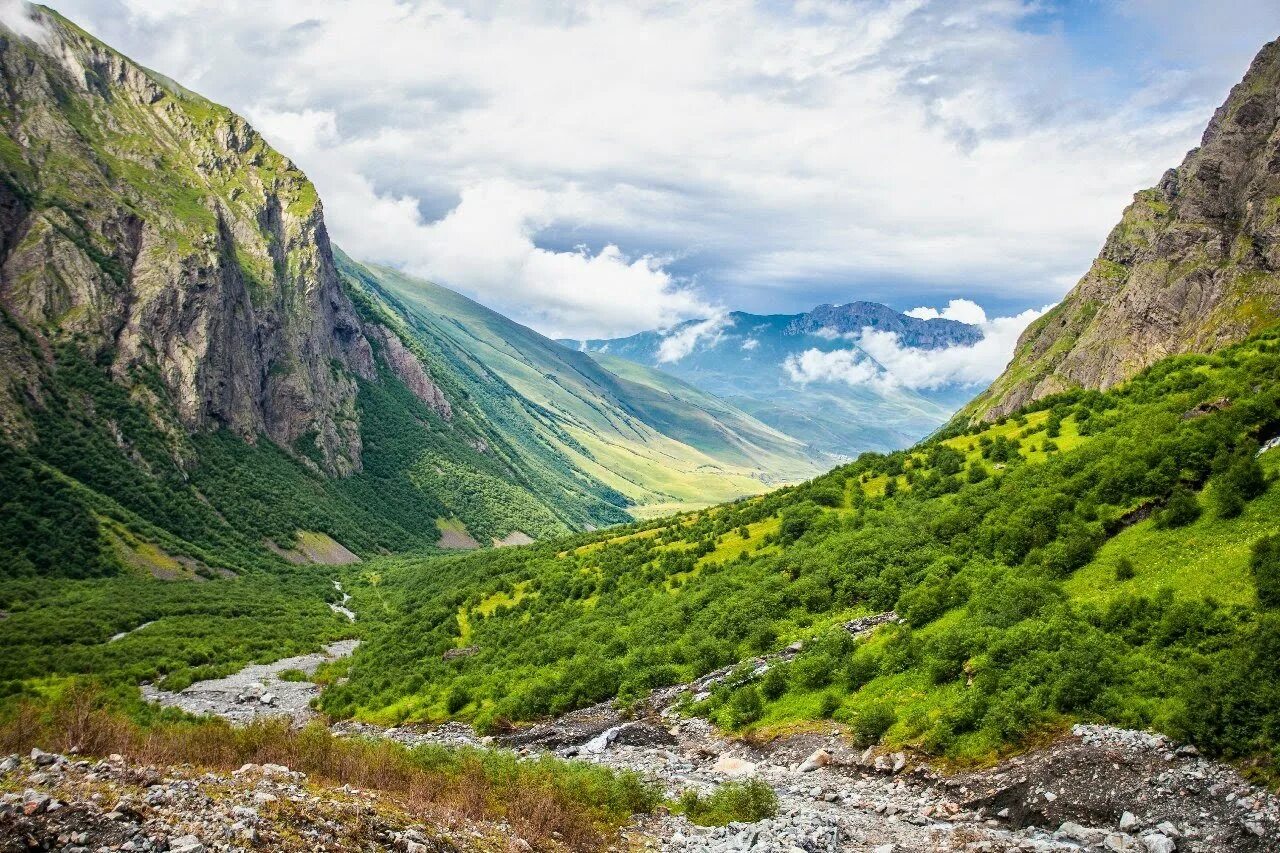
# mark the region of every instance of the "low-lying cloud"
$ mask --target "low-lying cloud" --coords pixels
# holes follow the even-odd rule
[[[699,344],[704,344],[707,348],[715,346],[722,338],[725,330],[733,324],[726,311],[719,310],[711,317],[697,322],[689,323],[667,334],[660,343],[657,354],[658,363],[670,363],[678,361],[692,353]]]
[[[866,328],[854,338],[855,348],[826,351],[811,349],[788,357],[782,365],[792,380],[804,384],[815,382],[842,382],[851,386],[874,385],[932,391],[947,386],[982,386],[994,380],[1009,363],[1020,335],[1027,326],[1051,308],[1031,309],[1014,316],[988,319],[984,310],[970,300],[956,299],[943,310],[925,307],[912,309],[908,315],[924,319],[943,317],[977,325],[982,329],[984,337],[972,345],[956,345],[933,349],[904,346],[896,333]]]

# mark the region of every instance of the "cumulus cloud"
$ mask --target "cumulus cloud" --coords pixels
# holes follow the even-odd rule
[[[691,354],[700,343],[708,348],[713,347],[722,339],[724,331],[732,325],[732,320],[724,310],[718,310],[712,317],[696,322],[686,324],[665,335],[658,348],[657,356],[659,363],[670,363],[678,361]]]
[[[940,310],[930,307],[917,307],[904,312],[908,316],[924,320],[941,318],[973,325],[984,325],[987,321],[986,311],[976,303],[968,299],[958,298],[950,300],[946,308]]]
[[[788,356],[783,366],[792,380],[798,382],[843,382],[850,385],[872,384],[922,390],[953,386],[983,386],[994,380],[1007,365],[1023,330],[1053,306],[1047,305],[1040,309],[1030,309],[1013,316],[988,319],[982,308],[966,300],[952,300],[946,309],[920,308],[908,313],[919,318],[946,317],[980,325],[984,338],[971,345],[956,345],[933,349],[903,346],[896,333],[866,328],[856,338],[856,348],[825,352],[815,349]]]
[[[752,351],[758,348],[759,344],[759,339],[752,337],[750,337],[745,339],[741,345],[741,349],[745,351]]]
[[[1073,27],[1053,26],[1054,5],[1032,0],[852,0],[840,3],[616,3],[494,4],[477,0],[369,0],[341,3],[283,0],[59,0],[59,9],[146,65],[244,113],[318,182],[335,240],[359,257],[424,271],[547,332],[597,336],[629,332],[708,314],[705,303],[790,311],[856,296],[898,303],[963,291],[978,299],[1017,292],[1026,305],[1057,298],[1083,270],[1134,190],[1150,185],[1196,141],[1203,124],[1267,33],[1280,29],[1280,6],[1255,0],[1214,19],[1216,28],[1240,34],[1203,60],[1206,74],[1180,75],[1183,51],[1149,51],[1147,32],[1175,34],[1158,21],[1102,58],[1071,43]]]
[[[848,349],[828,351],[809,349],[799,353],[793,353],[784,360],[783,366],[791,380],[801,384],[816,382],[843,382],[853,386],[886,382],[885,378],[877,365],[858,350]]]

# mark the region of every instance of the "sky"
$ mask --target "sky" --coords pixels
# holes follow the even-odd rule
[[[390,264],[450,286],[551,336],[610,337],[735,310],[793,314],[820,304],[866,299],[920,312],[973,304],[993,328],[1013,317],[1025,321],[1059,299],[1082,274],[1131,196],[1180,161],[1263,42],[1280,35],[1280,1],[1232,0],[1229,15],[1211,0],[918,0],[642,2],[625,3],[404,0],[53,0],[54,7],[132,58],[241,113],[318,184],[333,240],[358,259]]]

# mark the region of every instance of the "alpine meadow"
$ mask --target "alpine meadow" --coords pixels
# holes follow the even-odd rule
[[[54,8],[3,0],[0,20],[0,851],[742,851],[784,853],[1272,851],[1280,842],[1280,40],[1263,44],[1280,19],[1264,2],[1211,35],[1192,1],[1158,20],[1132,4],[891,2],[678,8],[661,4],[233,3],[73,0]],[[1090,264],[1071,247],[1108,224],[1096,220],[1102,186],[1133,195]],[[1178,165],[1133,194],[1155,151],[1185,150],[1190,109],[1203,134]],[[149,64],[184,72],[261,126],[106,45],[104,35]],[[997,216],[992,205],[1030,193],[1040,202]],[[637,81],[634,50],[654,51],[654,67]]]

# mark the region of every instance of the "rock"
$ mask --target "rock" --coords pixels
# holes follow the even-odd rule
[[[901,752],[893,753],[892,773],[900,773],[906,766],[907,760],[905,754]]]
[[[1104,848],[1115,853],[1129,853],[1139,849],[1137,841],[1131,836],[1125,833],[1110,833],[1104,839],[1103,844]]]
[[[203,844],[196,836],[190,834],[169,840],[169,853],[204,853],[206,848]]]
[[[0,762],[0,773],[6,773],[11,772],[17,769],[21,766],[21,761],[16,755],[9,755]]]
[[[727,756],[721,756],[712,767],[712,771],[734,778],[755,774],[757,768],[756,764],[737,757]]]
[[[873,853],[895,853],[896,847],[894,844],[886,844],[875,847]]]
[[[1140,841],[1144,853],[1175,853],[1176,849],[1176,845],[1174,841],[1165,835],[1160,833],[1151,833],[1141,836]]]
[[[1182,836],[1176,825],[1168,821],[1164,821],[1157,824],[1156,829],[1158,832],[1170,838],[1176,839]]]
[[[1138,820],[1135,815],[1128,811],[1124,811],[1120,819],[1118,826],[1121,831],[1125,832],[1129,832],[1138,826]]]
[[[809,755],[797,768],[798,772],[805,773],[814,771],[831,763],[832,757],[831,753],[824,749],[820,748]]]
[[[1273,169],[1280,153],[1280,141],[1273,131],[1280,105],[1274,95],[1280,49],[1271,43],[1262,49],[1244,77],[1210,121],[1201,143],[1152,188],[1138,193],[1108,236],[1094,264],[1054,311],[1054,322],[1028,327],[1008,368],[970,408],[971,418],[991,421],[1066,387],[1104,390],[1121,383],[1158,360],[1176,354],[1216,350],[1254,334],[1255,325],[1239,320],[1250,304],[1276,306],[1280,282],[1272,273],[1276,259],[1272,249],[1236,253],[1231,246],[1272,246],[1274,223],[1268,199],[1274,195]]]
[[[57,760],[58,756],[43,751],[38,748],[33,748],[30,754],[30,758],[37,767],[46,767],[54,764]]]

